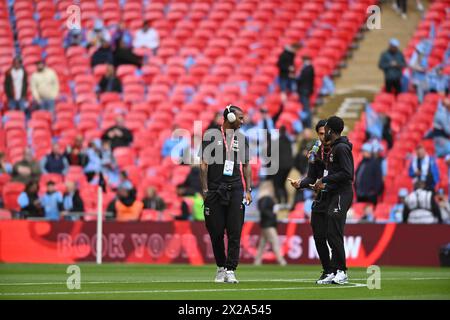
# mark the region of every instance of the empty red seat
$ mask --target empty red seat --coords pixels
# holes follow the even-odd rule
[[[19,211],[20,207],[17,200],[21,192],[23,192],[25,188],[25,184],[18,182],[8,182],[4,185],[2,194],[3,198],[4,204],[5,209]]]

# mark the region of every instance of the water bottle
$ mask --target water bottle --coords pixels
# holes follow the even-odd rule
[[[315,157],[317,153],[319,150],[320,144],[321,146],[320,140],[317,140],[312,148],[308,159],[310,163],[315,161]]]

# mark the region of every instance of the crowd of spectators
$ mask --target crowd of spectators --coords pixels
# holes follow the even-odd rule
[[[410,91],[412,88],[417,94],[419,103],[423,102],[424,98],[427,93],[433,93],[448,94],[450,82],[450,77],[442,72],[444,68],[450,63],[450,49],[446,50],[442,63],[436,65],[432,67],[429,66],[429,58],[433,48],[433,35],[431,34],[428,38],[424,38],[415,46],[414,51],[407,62],[400,48],[400,42],[394,38],[390,39],[388,49],[381,54],[379,61],[378,67],[383,71],[385,80],[385,88],[386,92],[397,94]]]

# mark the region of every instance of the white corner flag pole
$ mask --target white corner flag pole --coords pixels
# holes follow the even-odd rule
[[[102,210],[103,206],[102,202],[103,198],[103,193],[102,188],[99,184],[98,189],[98,195],[97,226],[97,233],[96,254],[96,263],[98,264],[102,264],[102,237],[103,233],[102,231],[103,217]]]

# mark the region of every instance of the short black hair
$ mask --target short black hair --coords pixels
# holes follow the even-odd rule
[[[52,180],[51,180],[47,182],[47,186],[54,185],[55,185],[55,182]]]
[[[315,130],[317,134],[320,128],[325,126],[327,122],[326,120],[322,119],[321,121],[320,119],[316,125]]]
[[[329,117],[326,123],[326,124],[331,130],[337,134],[341,134],[344,128],[344,122],[340,117],[334,116],[330,116],[332,117]]]
[[[239,111],[242,113],[243,113],[243,110],[237,106],[233,105],[230,105],[230,112],[234,112]],[[223,114],[224,119],[226,119],[229,112],[227,107],[224,111]]]

